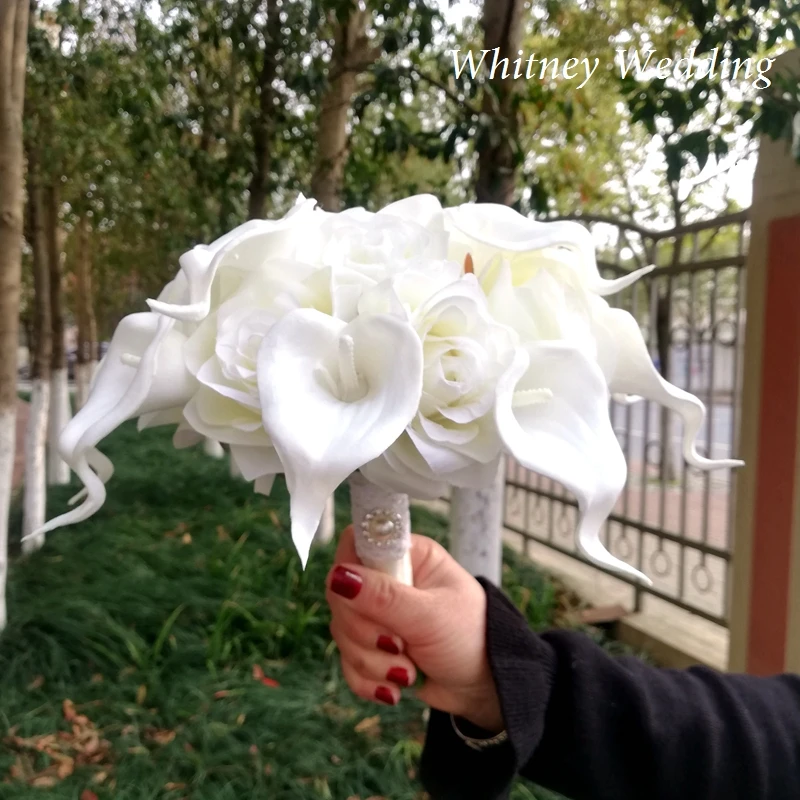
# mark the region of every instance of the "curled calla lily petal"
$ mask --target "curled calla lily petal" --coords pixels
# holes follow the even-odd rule
[[[422,383],[422,345],[412,326],[395,317],[379,315],[360,317],[348,324],[311,309],[296,310],[279,321],[265,338],[258,353],[257,371],[264,426],[282,463],[291,498],[292,536],[304,565],[327,499],[338,485],[361,466],[380,456],[402,433],[418,409]]]
[[[575,251],[579,256],[574,261],[588,290],[601,295],[613,294],[622,290],[652,270],[655,266],[649,266],[613,280],[602,279],[598,270],[593,239],[590,231],[578,222],[568,221],[537,222],[506,206],[494,204],[479,204],[469,203],[445,210],[445,227],[450,232],[449,257],[462,263],[467,253],[471,254],[478,268],[483,269],[499,255],[538,251],[556,247],[565,247]]]
[[[702,469],[733,468],[741,466],[744,462],[734,459],[710,459],[698,454],[696,441],[705,419],[705,406],[698,398],[665,380],[656,369],[648,351],[636,319],[627,311],[610,307],[598,298],[595,315],[595,334],[599,353],[611,351],[616,355],[608,360],[614,367],[606,376],[610,390],[614,393],[653,400],[678,414],[683,421],[682,449],[685,460],[693,466]]]
[[[578,548],[589,558],[599,564],[650,584],[642,573],[610,554],[600,540],[602,525],[614,507],[627,478],[627,465],[608,415],[609,394],[603,374],[594,362],[577,347],[561,342],[528,343],[518,350],[513,365],[503,377],[498,392],[496,418],[498,430],[507,450],[523,466],[559,482],[576,496],[580,515],[577,536]]]
[[[86,497],[80,506],[50,521],[34,535],[87,519],[101,507],[106,496],[103,478],[110,477],[107,460],[98,453],[96,445],[126,420],[142,415],[174,408],[186,402],[196,390],[196,382],[185,367],[182,352],[186,337],[176,329],[172,320],[147,313],[139,313],[123,319],[113,337],[107,354],[96,375],[94,386],[86,403],[62,432],[59,443],[60,455],[84,482]]]
[[[149,300],[148,304],[153,311],[182,321],[198,322],[204,319],[211,309],[213,283],[222,265],[231,264],[249,273],[269,258],[290,258],[296,248],[297,236],[292,234],[292,229],[313,213],[315,201],[302,199],[286,216],[279,220],[251,220],[208,246],[202,245],[195,247],[180,258],[179,263],[188,283],[188,303],[167,302],[163,300]]]

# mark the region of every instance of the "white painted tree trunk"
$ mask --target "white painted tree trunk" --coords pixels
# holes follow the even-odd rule
[[[205,454],[211,458],[220,459],[224,458],[225,454],[224,449],[220,443],[211,439],[205,438],[203,447]]]
[[[71,419],[71,410],[68,381],[68,374],[66,368],[61,368],[53,371],[51,378],[50,408],[48,438],[48,484],[53,485],[67,485],[70,480],[70,468],[60,457],[58,449],[58,441],[61,433]]]
[[[456,488],[451,489],[450,511],[451,552],[460,565],[473,575],[485,577],[497,586],[502,584],[502,534],[505,498],[505,460],[501,459],[494,484],[484,490]]]
[[[332,494],[328,499],[326,506],[315,536],[315,544],[327,544],[334,538],[335,532],[335,500]]]
[[[25,445],[25,473],[23,511],[23,536],[27,536],[43,526],[46,520],[46,454],[48,423],[50,400],[50,380],[33,379],[30,409]],[[43,546],[45,537],[41,535],[24,540],[22,546],[23,553],[28,553],[38,550]]]
[[[77,363],[75,367],[76,401],[76,407],[78,411],[84,406],[88,397],[92,380],[97,364],[95,361],[83,364]]]
[[[4,629],[7,621],[6,598],[6,583],[8,563],[8,524],[15,457],[16,415],[15,409],[0,413],[0,632]]]

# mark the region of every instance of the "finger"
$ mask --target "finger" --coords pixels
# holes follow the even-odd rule
[[[405,648],[403,641],[398,637],[385,630],[371,620],[355,612],[343,603],[337,605],[331,626],[331,634],[336,630],[336,635],[349,639],[361,647],[368,649],[376,649],[392,655],[398,655],[404,652]]]
[[[433,611],[430,593],[400,583],[386,574],[355,563],[335,565],[328,576],[326,596],[335,617],[342,609],[348,609],[407,641],[429,618]]]
[[[363,675],[346,659],[342,657],[342,672],[351,690],[359,697],[366,700],[376,701],[388,705],[396,705],[402,696],[398,687],[387,682],[376,681]]]
[[[339,536],[338,543],[334,559],[334,563],[361,563],[355,548],[354,531],[353,525],[348,525]]]
[[[331,626],[333,637],[337,644],[343,660],[348,661],[361,676],[377,683],[389,683],[404,688],[411,686],[416,682],[417,674],[415,666],[408,657],[401,655],[392,655],[372,647],[364,647],[343,633],[334,622]]]
[[[455,561],[445,548],[429,537],[411,534],[411,557],[415,586],[428,587],[432,585],[434,578],[438,579],[440,584],[444,583],[447,577],[451,577],[452,565],[459,569]],[[349,525],[340,535],[334,560],[335,564],[344,564],[348,563],[357,564],[361,562],[356,550],[355,541],[355,533],[353,525]]]

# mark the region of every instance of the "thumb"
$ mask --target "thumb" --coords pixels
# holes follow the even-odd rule
[[[327,599],[332,608],[342,606],[369,619],[404,639],[419,631],[420,623],[429,616],[431,601],[429,593],[415,587],[403,584],[383,572],[355,563],[336,564],[329,574],[327,582]]]

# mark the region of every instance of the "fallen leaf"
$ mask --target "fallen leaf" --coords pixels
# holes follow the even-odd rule
[[[45,684],[45,680],[43,675],[37,675],[31,682],[27,687],[27,691],[31,691],[39,689]]]
[[[278,516],[276,511],[273,509],[268,510],[268,515],[272,523],[277,529],[282,530],[283,527]]]
[[[98,800],[98,795],[92,791],[88,789],[84,789],[80,795],[80,800]]]
[[[376,715],[362,720],[354,727],[354,731],[358,733],[362,733],[370,737],[375,738],[379,737],[381,733],[380,722],[380,716]]]
[[[104,676],[100,673],[96,673],[92,675],[91,679],[91,683],[95,684],[104,682]]]
[[[176,731],[169,729],[150,729],[145,732],[145,738],[159,745],[165,745],[171,743],[176,737]]]
[[[258,755],[258,749],[257,745],[253,744],[252,744],[249,749],[249,753],[254,756]]]
[[[332,763],[335,765],[340,765],[342,762],[342,760],[338,755],[334,754],[330,757],[331,764]]]
[[[229,696],[231,691],[227,690],[219,690],[214,693],[214,698],[217,699],[222,699]]]
[[[179,790],[185,789],[187,785],[184,783],[169,782],[164,785],[164,789],[168,791]]]
[[[230,535],[222,525],[218,525],[216,529],[217,537],[220,542],[225,541],[230,541]]]
[[[271,678],[265,676],[261,679],[261,683],[266,686],[272,688],[279,688],[281,683]]]
[[[59,781],[58,776],[48,775],[38,775],[29,781],[30,786],[37,788],[53,788]]]
[[[243,725],[246,719],[246,714],[242,713],[237,716],[236,722],[239,726]]]
[[[182,544],[187,545],[192,543],[192,538],[191,534],[187,532],[182,535],[181,540]]]
[[[145,684],[141,684],[137,689],[136,696],[136,703],[141,706],[144,702],[146,698],[147,694],[147,687]]]
[[[128,736],[133,734],[136,730],[136,726],[131,724],[126,724],[121,730],[121,736]]]
[[[99,785],[105,782],[108,777],[108,773],[104,771],[100,771],[93,776],[92,782]]]

